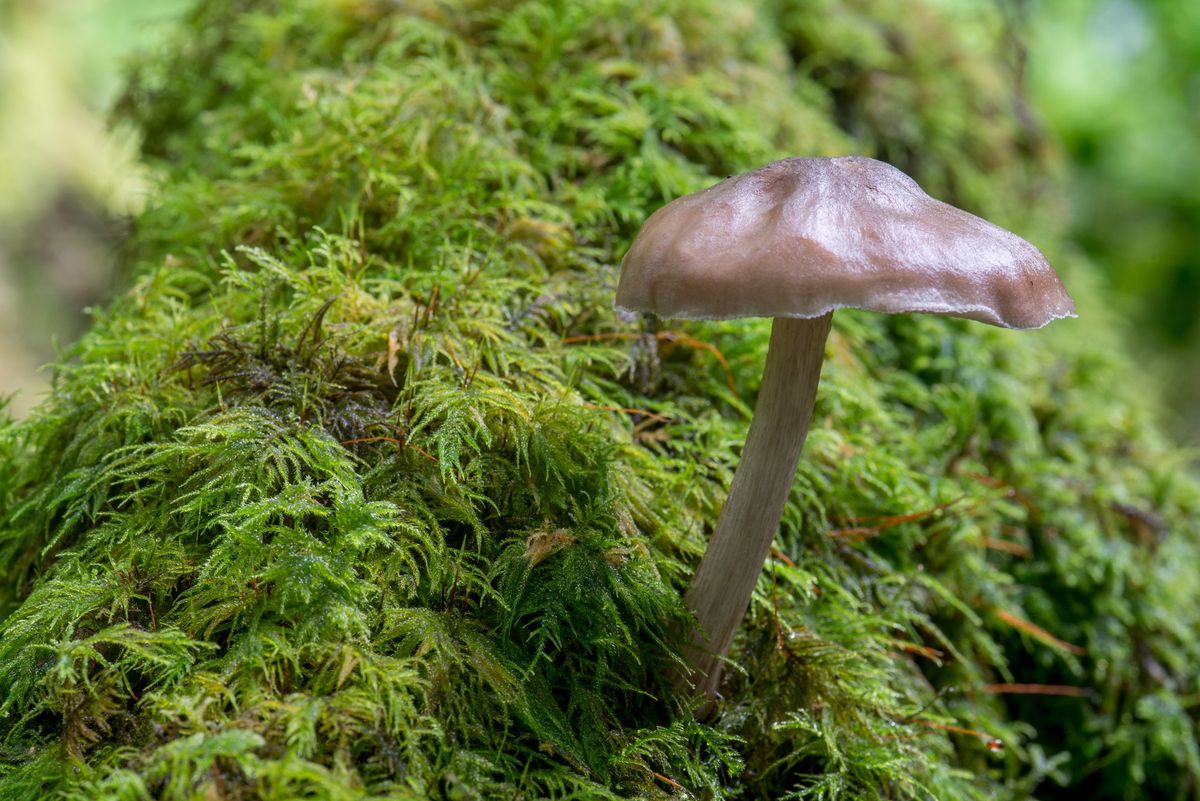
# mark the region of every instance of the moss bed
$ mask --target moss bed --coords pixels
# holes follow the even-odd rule
[[[1056,153],[1024,103],[1020,25],[989,3],[664,0],[306,0],[286,3],[214,0],[190,14],[170,47],[136,66],[117,115],[138,127],[159,188],[124,248],[125,288],[56,364],[54,392],[27,421],[0,423],[0,799],[534,799],[539,798],[1112,799],[1200,797],[1200,605],[1197,479],[1153,427],[1155,392],[1127,361],[1092,268],[1062,237]],[[913,174],[929,192],[1018,231],[1045,249],[1078,300],[1082,318],[1021,334],[943,318],[837,314],[813,427],[773,553],[734,649],[718,718],[701,725],[667,691],[685,589],[724,496],[752,408],[768,333],[766,321],[685,324],[617,316],[611,307],[618,262],[641,221],[664,201],[779,156],[874,154]]]

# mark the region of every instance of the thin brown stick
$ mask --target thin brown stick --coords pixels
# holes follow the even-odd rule
[[[982,738],[988,749],[998,751],[1003,749],[1003,744],[1000,739],[992,736],[985,732],[950,724],[946,724],[924,719],[916,719],[911,722],[933,729]]]
[[[686,789],[681,784],[647,767],[646,770],[656,778],[670,785],[677,790],[683,791]]]
[[[619,412],[629,414],[639,414],[658,422],[666,423],[670,422],[670,418],[663,415],[642,409],[589,403],[585,403],[581,405],[585,408],[598,410]]]
[[[1070,653],[1079,656],[1086,655],[1086,649],[1058,638],[1045,629],[1031,622],[999,608],[995,608],[994,612],[997,618],[1007,624],[1032,636],[1047,645]]]
[[[944,652],[932,647],[897,639],[890,639],[889,644],[905,652],[918,655],[935,662],[939,662],[944,655]]]
[[[983,547],[1007,553],[1021,557],[1028,557],[1032,554],[1030,548],[1022,544],[997,538],[985,537],[981,543]]]
[[[1030,511],[1037,511],[1032,502],[1021,490],[1002,480],[976,471],[965,471],[961,474],[981,484],[990,488],[1003,490],[1007,497],[1016,501]]]
[[[1014,694],[1080,697],[1085,697],[1089,695],[1089,689],[1075,686],[1018,683],[985,684],[982,689],[986,692],[996,694]]]
[[[773,620],[776,633],[777,647],[786,654],[790,655],[779,617],[779,612],[777,586],[777,579],[776,566],[774,560],[772,560],[772,592]]]
[[[725,371],[728,386],[736,398],[737,394],[733,373],[728,361],[724,355],[715,345],[700,340],[678,331],[661,331],[652,335],[656,341],[682,344],[694,348],[706,350],[713,354]],[[631,340],[643,339],[646,335],[630,332],[609,332],[600,334],[584,335],[576,335],[565,337],[561,340],[564,344],[574,344],[583,342],[608,340],[612,339]]]
[[[957,498],[922,510],[904,514],[878,517],[854,518],[846,518],[844,522],[859,523],[873,520],[878,522],[868,526],[856,526],[825,531],[827,537],[844,538],[858,537],[865,538],[877,535],[883,531],[906,523],[922,520],[956,505],[964,500],[965,496]]]
[[[439,462],[437,458],[423,449],[410,443],[398,438],[385,436],[373,436],[344,440],[339,443],[343,446],[380,441],[393,443],[405,447],[411,448],[426,458],[436,463]]]
[[[789,567],[795,567],[796,563],[776,546],[772,545],[770,552],[772,557],[781,561]]]

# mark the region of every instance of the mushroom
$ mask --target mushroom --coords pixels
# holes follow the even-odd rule
[[[1006,328],[1038,328],[1057,318],[1075,316],[1074,303],[1039,249],[1010,232],[925,194],[914,180],[888,164],[865,157],[788,158],[722,181],[708,189],[674,200],[649,217],[623,260],[616,298],[617,308],[651,312],[665,318],[710,319],[767,316],[774,318],[762,382],[746,442],[717,525],[685,597],[697,621],[683,652],[691,670],[675,673],[676,690],[705,696],[704,714],[715,697],[724,658],[746,610],[777,529],[808,430],[833,311],[844,306],[889,313],[920,312],[967,318]]]

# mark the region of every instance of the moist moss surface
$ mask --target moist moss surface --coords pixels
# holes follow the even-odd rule
[[[139,126],[160,187],[125,248],[126,288],[55,367],[54,393],[29,420],[0,424],[0,799],[812,798],[817,799],[1195,798],[1200,793],[1197,482],[1152,426],[1154,393],[1125,360],[1091,268],[1061,238],[1054,152],[1023,103],[1020,26],[988,4],[680,0],[569,2],[216,2],[201,3],[171,47],[136,68],[118,114]],[[611,308],[618,261],[644,217],[669,199],[783,155],[875,154],[912,173],[929,192],[1020,232],[1047,251],[1078,300],[1081,317],[1030,334],[929,317],[837,313],[811,433],[774,550],[731,656],[718,718],[701,725],[670,695],[666,679],[687,614],[680,600],[724,497],[752,409],[769,328],[763,320],[693,324],[618,316]]]

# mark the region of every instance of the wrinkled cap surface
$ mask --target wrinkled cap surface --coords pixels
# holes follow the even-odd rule
[[[889,164],[862,157],[784,159],[673,201],[650,216],[623,260],[615,305],[664,317],[704,319],[762,316],[816,317],[838,308],[851,307],[890,313],[922,312],[962,317],[1009,328],[1038,328],[1060,317],[1075,316],[1075,306],[1052,267],[1036,247],[998,226],[928,196],[911,178]]]

